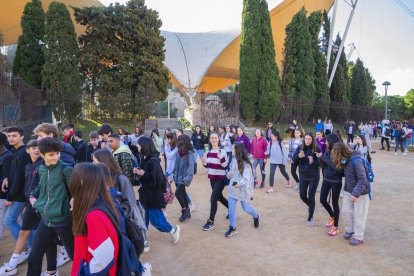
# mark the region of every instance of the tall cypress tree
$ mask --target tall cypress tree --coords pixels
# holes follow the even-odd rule
[[[46,16],[46,29],[44,38],[46,46],[44,51],[45,61],[42,74],[42,84],[47,90],[47,97],[57,119],[67,122],[74,122],[81,110],[81,106],[79,101],[81,97],[81,80],[78,66],[79,62],[79,50],[76,38],[75,29],[68,10],[63,3],[56,2],[52,2],[49,6]]]
[[[240,40],[240,101],[241,109],[249,124],[255,119],[256,112],[258,105],[258,98],[261,96],[257,94],[259,90],[259,85],[258,80],[260,72],[260,65],[261,47],[260,43],[261,25],[259,1],[255,0],[243,0],[242,29]]]
[[[323,29],[322,40],[322,50],[325,56],[327,56],[328,46],[329,46],[330,32],[331,27],[330,22],[330,20],[328,14],[326,10],[324,10],[322,16],[322,25]]]
[[[279,117],[280,109],[279,103],[280,95],[280,80],[279,71],[275,59],[275,51],[273,38],[268,7],[266,0],[260,0],[261,24],[261,31],[262,31],[260,39],[261,49],[261,54],[259,63],[260,65],[258,79],[259,106],[258,110],[260,114],[256,114],[262,119],[265,119],[269,121],[277,119]]]
[[[43,8],[40,0],[32,0],[32,2],[26,3],[21,21],[22,34],[19,36],[17,44],[18,44],[16,54],[13,65],[13,75],[19,75],[22,79],[36,87],[40,88],[41,84],[41,73],[44,62],[43,52],[43,40],[45,29],[45,17]]]
[[[282,92],[286,97],[288,101],[293,100],[295,104],[294,107],[294,115],[300,121],[307,121],[313,108],[313,104],[315,100],[315,82],[314,70],[315,64],[312,51],[311,40],[311,36],[309,32],[309,24],[305,9],[303,7],[292,19],[291,23],[287,25],[286,30],[285,46],[284,67],[282,78]]]
[[[364,66],[361,60],[358,57],[352,71],[351,87],[350,94],[351,94],[350,103],[354,104],[363,105],[368,105],[369,100],[368,95],[368,93],[369,95],[367,78]]]
[[[325,56],[321,51],[320,44],[319,35],[322,23],[322,13],[319,11],[315,11],[310,14],[309,18],[309,31],[311,36],[312,44],[312,51],[315,63],[314,73],[315,77],[315,103],[312,114],[313,118],[323,118],[328,116],[329,110],[329,90],[328,85],[327,66]]]

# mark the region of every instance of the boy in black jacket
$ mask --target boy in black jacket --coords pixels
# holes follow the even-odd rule
[[[7,193],[4,193],[1,188],[1,184],[5,178],[9,178],[10,176],[10,169],[12,161],[12,154],[10,150],[8,150],[7,145],[9,145],[7,140],[7,136],[4,133],[0,132],[0,240],[1,240],[4,234],[5,229],[4,226],[4,219],[7,209],[5,203],[7,197]]]

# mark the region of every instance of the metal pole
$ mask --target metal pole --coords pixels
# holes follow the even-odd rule
[[[327,71],[329,74],[330,61],[332,48],[333,46],[333,38],[335,23],[337,9],[338,1],[340,0],[335,0],[334,2],[332,19],[332,23],[330,27],[330,31],[329,38],[327,54]]]
[[[337,54],[333,68],[331,72],[330,78],[328,84],[328,85],[330,89],[339,61],[344,45],[349,29],[355,10],[358,0],[355,0],[355,3],[352,1],[353,6],[348,20],[347,25],[345,30],[344,35],[341,42],[339,50]]]
[[[388,104],[387,95],[387,91],[388,85],[386,85],[385,88],[385,118],[387,121],[388,117]]]
[[[168,119],[170,119],[170,101],[167,97],[167,107],[168,115]]]

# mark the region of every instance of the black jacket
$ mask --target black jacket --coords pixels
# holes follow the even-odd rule
[[[318,177],[319,179],[319,163],[318,159],[316,155],[316,152],[320,152],[320,150],[318,146],[316,146],[316,149],[314,153],[310,147],[306,146],[303,150],[305,154],[305,157],[301,158],[298,157],[299,153],[302,149],[303,146],[299,146],[296,150],[292,158],[293,162],[297,164],[299,168],[299,174],[300,178],[306,179],[310,179]],[[313,163],[311,164],[310,165],[309,160],[308,156],[312,156],[313,158]]]
[[[324,182],[325,181],[336,183],[342,183],[343,171],[336,168],[336,165],[334,164],[328,151],[326,151],[319,159],[319,163],[322,169]]]
[[[0,186],[5,178],[10,178],[10,173],[12,161],[13,154],[9,150],[5,150],[0,156]],[[0,187],[0,199],[6,199],[7,197],[7,193],[3,193]]]
[[[144,158],[140,166],[146,173],[141,177],[141,184],[142,186],[139,190],[140,201],[146,209],[161,209],[166,207],[164,199],[164,194],[166,191],[166,184],[164,174],[160,164],[160,160],[158,156],[154,154],[153,156],[148,157]]]
[[[194,149],[199,150],[204,149],[204,144],[208,143],[208,140],[206,136],[201,132],[199,134],[193,133],[191,137],[191,140],[193,144],[194,148]],[[200,139],[197,138],[200,137]]]
[[[97,148],[96,146],[95,150],[91,144],[87,144],[86,153],[86,162],[91,162],[93,161],[92,156],[92,154],[96,151],[101,149],[101,142],[99,142]]]
[[[40,165],[44,164],[43,158],[39,157],[33,164],[33,162],[26,164],[25,169],[25,189],[24,187],[25,192],[25,196],[27,200],[29,199],[31,191],[32,191],[38,186],[39,182],[39,180],[38,169]]]
[[[88,144],[83,140],[81,140],[78,144],[76,150],[76,158],[75,156],[76,163],[87,162],[87,154]]]
[[[26,202],[24,191],[25,181],[25,165],[31,163],[30,155],[26,151],[26,145],[22,145],[17,149],[13,149],[13,155],[10,173],[8,194],[7,195],[7,200],[9,201]]]

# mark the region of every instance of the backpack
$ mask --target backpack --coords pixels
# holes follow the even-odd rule
[[[128,236],[128,224],[129,219],[125,219],[125,225],[127,234],[122,232],[118,223],[112,211],[107,205],[103,204],[94,207],[88,212],[95,210],[99,210],[105,213],[111,221],[117,233],[119,246],[117,262],[117,269],[116,276],[127,276],[129,275],[133,276],[138,275],[142,275],[142,266],[136,253],[136,249],[134,245],[132,240]]]
[[[408,131],[408,132],[406,136],[407,139],[411,139],[412,137],[412,131]]]
[[[390,128],[388,127],[386,127],[385,132],[385,136],[389,137],[389,135],[390,137],[392,133]]]
[[[61,165],[61,172],[60,170],[61,177],[65,187],[67,194],[70,200],[72,197],[70,191],[69,186],[66,180],[66,178],[64,174],[64,170],[67,166],[66,164],[62,162]]]
[[[368,193],[370,201],[372,199],[371,192],[371,183],[373,183],[374,179],[375,176],[371,165],[367,159],[359,157],[354,157],[354,158],[351,159],[351,162],[354,169],[355,169],[355,161],[357,158],[361,159],[364,166],[365,167],[368,184]]]
[[[133,177],[131,185],[132,184],[134,186],[140,186],[140,178],[137,174],[133,173]],[[133,154],[129,154],[130,157],[132,162],[133,168],[137,168],[138,167],[138,163],[136,158]],[[121,154],[118,154],[117,157],[118,164],[121,166],[122,162],[121,158]]]

